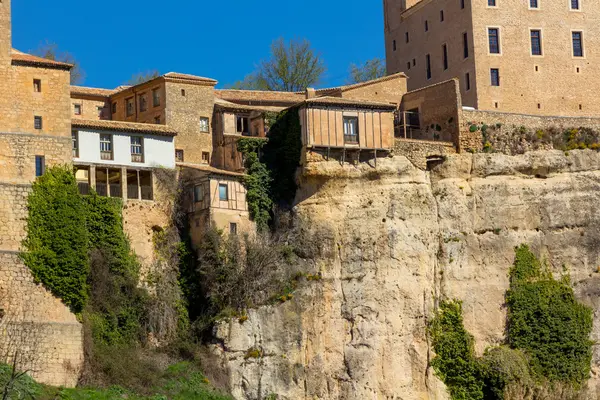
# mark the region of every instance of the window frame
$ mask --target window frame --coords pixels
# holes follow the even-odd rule
[[[249,136],[250,134],[250,119],[249,115],[245,114],[235,114],[236,122],[236,133],[241,135],[244,136]],[[240,128],[240,121],[241,123],[241,131]],[[244,121],[246,121],[245,123],[244,125]]]
[[[230,222],[229,224],[230,228],[230,235],[237,235],[238,233],[238,224],[234,222]]]
[[[462,39],[463,45],[463,59],[468,59],[470,54],[469,47],[469,43],[468,32],[463,32],[463,41]]]
[[[492,55],[497,56],[502,55],[501,32],[501,28],[496,26],[489,26],[487,27],[486,28],[487,32],[488,46],[488,55]],[[492,51],[492,38],[491,31],[495,31],[496,35],[496,41],[497,51],[495,52]]]
[[[356,145],[360,145],[360,137],[359,120],[358,115],[342,115],[342,125],[344,140],[344,144]],[[356,132],[352,134],[348,133],[350,131],[349,127],[352,127]]]
[[[141,112],[145,112],[148,110],[148,106],[146,97],[146,93],[141,93],[143,94],[138,95],[139,107],[140,114]]]
[[[74,108],[74,115],[81,116],[82,114],[83,105],[79,103],[75,103],[73,104]]]
[[[426,79],[431,81],[432,77],[431,58],[430,54],[426,54]]]
[[[487,8],[498,8],[498,5],[497,0],[487,0]],[[494,4],[489,4],[492,3]]]
[[[182,149],[175,149],[175,161],[178,162],[184,162],[184,150]],[[181,157],[178,156],[181,155]]]
[[[45,172],[46,168],[45,157],[44,155],[35,155],[35,176],[38,177],[42,176]],[[39,161],[40,163],[37,162]]]
[[[533,57],[542,57],[544,56],[543,45],[543,38],[542,29],[540,28],[531,28],[529,29],[530,35],[530,55]],[[539,36],[538,36],[537,40],[539,41],[539,54],[534,53],[534,37],[533,35],[537,32]]]
[[[113,134],[101,133],[99,137],[100,141],[99,143],[100,145],[100,156],[101,160],[110,161],[114,159],[114,153]],[[103,150],[103,145],[108,145],[109,149],[107,152],[107,150]],[[106,155],[110,158],[104,158],[104,155]],[[105,140],[106,137],[108,137],[108,140]]]
[[[152,89],[152,93],[153,107],[159,107],[161,102],[160,95],[160,87],[158,87]]]
[[[136,163],[144,163],[144,137],[137,135],[131,135],[130,138],[130,144],[131,162]],[[134,138],[135,140],[139,139],[139,143],[134,143]]]
[[[576,59],[580,59],[585,58],[584,34],[583,30],[572,30],[570,31],[571,35],[571,54],[572,58]],[[579,41],[580,45],[579,46],[581,53],[581,55],[576,55],[575,52],[575,40],[574,36],[575,34],[579,34]]]
[[[490,86],[495,87],[500,87],[501,81],[500,75],[499,68],[490,68]]]
[[[129,117],[134,115],[135,111],[134,97],[131,97],[127,99],[126,98],[125,105],[126,116]],[[131,108],[130,106],[131,104]]]
[[[210,119],[207,117],[200,117],[199,123],[200,125],[200,132],[203,133],[210,133]],[[204,126],[203,122],[205,122],[205,129],[204,131]],[[237,125],[236,128],[237,130]]]
[[[205,201],[204,200],[205,195],[204,190],[204,186],[203,184],[199,184],[194,186],[193,193],[193,199],[195,204]]]
[[[471,85],[471,79],[470,72],[466,72],[465,75],[465,91],[468,92],[470,91],[472,86]]]
[[[540,0],[528,0],[528,9],[531,10],[539,10],[541,9],[540,4]],[[533,5],[532,7],[532,2],[535,2],[535,8]]]
[[[41,93],[42,91],[42,80],[40,79],[34,78],[33,81],[33,87],[34,93]]]
[[[79,131],[73,128],[72,133],[72,157],[75,158],[79,158]]]
[[[227,183],[219,183],[218,186],[219,197],[219,201],[229,201],[229,188]],[[223,192],[224,194],[226,196],[223,196]],[[224,189],[224,192],[221,190]]]
[[[201,156],[202,163],[209,164],[210,164],[210,152],[203,152],[202,151]],[[205,155],[207,156],[205,159]]]
[[[38,115],[39,116],[34,116],[34,129],[37,130],[43,130],[43,117]]]
[[[572,11],[577,12],[581,12],[582,8],[582,1],[580,0],[568,0],[569,2],[569,10]],[[573,5],[575,1],[577,4],[577,8],[573,8]]]
[[[442,58],[443,64],[443,70],[446,71],[449,69],[448,49],[447,43],[443,43],[442,46],[442,52],[443,60]]]

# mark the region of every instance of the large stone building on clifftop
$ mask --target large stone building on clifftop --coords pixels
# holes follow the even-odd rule
[[[600,115],[600,105],[597,101],[597,87],[600,82],[600,8],[592,2],[574,0],[384,0],[385,26],[385,43],[388,73],[403,71],[409,76],[408,89],[414,90],[455,78],[459,79],[463,105],[483,110],[543,115],[574,116]]]

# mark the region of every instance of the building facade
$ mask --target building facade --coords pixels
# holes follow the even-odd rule
[[[386,57],[388,73],[403,71],[409,76],[408,89],[415,90],[455,78],[459,79],[463,105],[478,109],[541,115],[586,116],[600,114],[600,107],[594,97],[594,88],[600,81],[598,77],[600,54],[600,26],[596,23],[600,17],[600,9],[583,0],[487,0],[483,1],[463,0],[384,0]]]

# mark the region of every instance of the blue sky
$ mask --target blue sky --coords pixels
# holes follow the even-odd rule
[[[13,47],[23,51],[33,50],[46,40],[58,44],[60,49],[72,53],[86,72],[85,86],[113,88],[125,82],[135,73],[156,69],[163,73],[173,71],[210,77],[219,80],[219,87],[243,78],[262,59],[268,57],[271,41],[279,37],[308,39],[325,60],[328,69],[324,80],[320,86],[333,86],[345,83],[350,62],[358,63],[376,56],[384,57],[382,0],[315,0],[279,1],[269,0],[255,1],[233,0],[208,1],[204,0],[105,0],[100,2],[75,0],[12,0],[13,24]]]

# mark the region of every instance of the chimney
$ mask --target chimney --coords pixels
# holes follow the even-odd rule
[[[318,97],[316,95],[316,90],[313,88],[307,88],[305,94],[306,99],[310,99]]]
[[[0,64],[10,64],[11,52],[12,48],[11,31],[11,0],[0,0]]]

